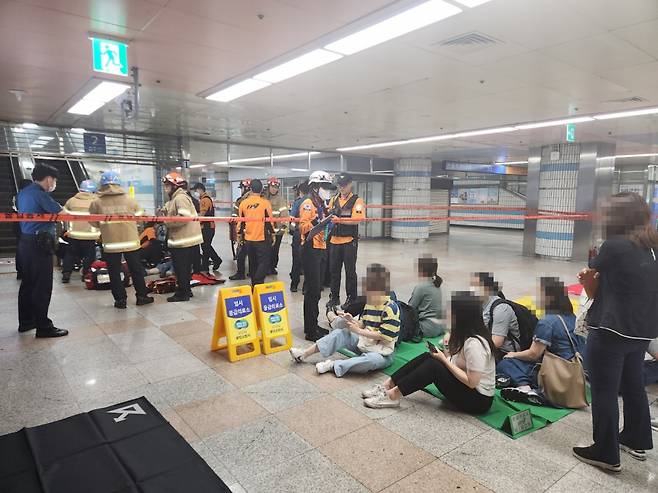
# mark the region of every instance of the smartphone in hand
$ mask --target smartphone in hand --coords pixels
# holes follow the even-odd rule
[[[428,350],[432,353],[438,353],[438,350],[436,346],[429,341],[426,341],[426,346],[427,344]]]

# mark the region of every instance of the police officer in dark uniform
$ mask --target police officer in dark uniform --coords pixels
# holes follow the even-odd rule
[[[55,222],[21,222],[21,235],[19,245],[22,273],[22,278],[18,296],[19,332],[25,332],[36,329],[36,337],[42,338],[67,336],[68,330],[56,328],[48,317],[48,313],[53,284],[53,256],[55,252],[56,238]],[[33,183],[21,190],[17,197],[17,208],[19,213],[48,214],[58,214],[63,208],[48,195],[55,190],[58,177],[58,170],[50,165],[38,164],[32,172]]]

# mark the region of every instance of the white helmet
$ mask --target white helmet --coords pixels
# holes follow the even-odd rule
[[[314,183],[332,185],[333,181],[329,173],[325,171],[315,171],[310,175],[309,182],[308,180],[309,185]]]

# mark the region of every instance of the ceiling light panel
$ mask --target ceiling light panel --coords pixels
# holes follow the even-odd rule
[[[454,0],[458,3],[467,7],[472,8],[487,3],[492,0]]]
[[[22,127],[29,129],[36,129],[40,127],[36,124],[32,123],[24,123],[23,122]]]
[[[437,22],[460,13],[461,9],[442,0],[431,0],[403,12],[325,46],[328,50],[346,55],[350,55]]]
[[[519,130],[524,130],[564,125],[572,123],[576,123],[589,122],[595,119],[591,117],[574,117],[576,118],[571,118],[539,122],[518,125],[514,126]]]
[[[593,116],[597,120],[603,120],[619,118],[623,118],[637,116],[649,115],[654,114],[658,114],[658,107],[653,108],[647,108],[636,110],[625,111],[605,114],[597,115]]]
[[[104,81],[99,84],[68,110],[69,113],[84,115],[89,115],[93,113],[108,102],[114,99],[125,92],[130,86],[127,84]]]
[[[340,59],[343,55],[322,49],[317,49],[256,75],[253,78],[259,81],[264,81],[270,83],[276,83],[293,77],[300,74]]]
[[[272,85],[266,81],[251,79],[247,79],[237,83],[210,95],[206,99],[222,102],[229,102],[243,96]]]

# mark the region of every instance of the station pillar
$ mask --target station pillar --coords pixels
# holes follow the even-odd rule
[[[423,158],[401,158],[395,161],[393,185],[393,204],[406,206],[406,209],[393,209],[393,219],[391,233],[392,238],[402,240],[411,241],[426,240],[429,236],[429,221],[421,220],[416,221],[410,220],[398,221],[394,219],[421,218],[431,215],[429,210],[413,209],[413,205],[425,206],[430,204],[431,194],[431,176],[432,164],[431,159]]]
[[[228,170],[208,170],[206,173],[206,183],[208,188],[214,188],[215,211],[215,215],[225,217],[231,216],[232,210],[232,196],[230,183],[228,179]]]
[[[612,195],[615,160],[615,145],[606,143],[569,143],[544,146],[531,149],[528,165],[527,198],[527,210],[529,215],[595,214],[601,200]],[[523,254],[527,256],[538,256],[568,260],[587,261],[590,249],[597,240],[595,225],[590,216],[587,220],[549,219],[529,219],[525,220]]]

